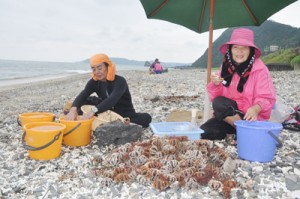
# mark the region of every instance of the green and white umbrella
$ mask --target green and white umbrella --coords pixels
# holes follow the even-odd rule
[[[297,0],[140,0],[141,3],[145,11],[147,18],[152,19],[158,19],[168,21],[185,27],[198,33],[201,33],[209,31],[209,37],[207,69],[207,82],[210,81],[212,62],[212,50],[213,30],[229,27],[248,26],[258,26],[268,19],[269,17]]]

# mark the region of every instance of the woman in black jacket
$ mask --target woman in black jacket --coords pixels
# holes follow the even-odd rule
[[[132,100],[128,85],[124,77],[115,74],[115,65],[111,61],[107,55],[103,54],[96,54],[90,58],[90,64],[92,71],[92,78],[87,83],[84,89],[75,99],[69,112],[66,117],[67,120],[75,120],[80,112],[80,107],[85,104],[92,104],[96,106],[92,111],[84,115],[84,119],[88,119],[100,113],[110,110],[115,112],[124,117],[130,118],[130,122],[135,123],[144,127],[148,127],[152,119],[152,117],[147,113],[136,113],[132,103]],[[93,96],[92,98],[90,95],[95,92],[97,95],[97,97]]]

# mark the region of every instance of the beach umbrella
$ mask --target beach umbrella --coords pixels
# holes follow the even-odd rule
[[[212,61],[212,52],[213,30],[229,27],[246,26],[259,26],[272,15],[297,0],[140,0],[141,3],[145,11],[147,18],[152,19],[158,19],[168,21],[185,27],[198,33],[201,33],[209,31],[207,70],[207,84],[210,80]],[[206,116],[208,111],[204,111],[204,120],[207,120]]]

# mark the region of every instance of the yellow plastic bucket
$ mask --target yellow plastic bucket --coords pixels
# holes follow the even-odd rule
[[[60,119],[59,117],[59,122],[66,125],[66,129],[64,132],[63,143],[68,146],[85,146],[89,144],[91,140],[91,128],[94,118],[92,118],[88,120],[79,120],[73,121],[65,120],[65,117],[61,117]]]
[[[24,130],[24,125],[31,122],[51,122],[55,120],[55,115],[53,113],[47,112],[32,112],[28,113],[25,113],[19,114],[18,119],[18,123],[21,127],[22,125],[23,132]]]
[[[30,158],[40,160],[47,160],[51,159],[56,158],[60,156],[62,144],[63,133],[66,127],[64,124],[57,123],[53,122],[31,122],[24,125],[24,132],[22,137],[22,141],[24,148],[28,150]]]

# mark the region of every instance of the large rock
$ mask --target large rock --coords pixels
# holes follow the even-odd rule
[[[134,124],[130,124],[130,125],[124,123],[120,121],[114,121],[105,124],[97,128],[96,127],[95,135],[97,139],[97,145],[100,147],[107,145],[113,144],[118,145],[124,144],[130,142],[134,142],[141,138],[142,132],[142,127],[138,125]]]

